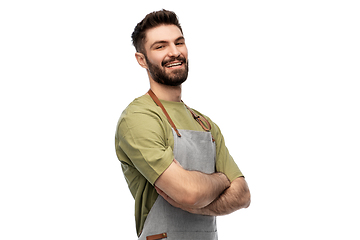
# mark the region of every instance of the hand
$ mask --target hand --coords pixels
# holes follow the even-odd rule
[[[220,172],[218,173],[220,177],[224,182],[226,184],[227,188],[230,187],[231,183],[227,176],[223,173]]]

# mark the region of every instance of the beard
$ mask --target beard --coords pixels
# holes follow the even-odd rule
[[[187,60],[183,57],[171,58],[170,60],[164,61],[161,63],[162,68],[156,65],[151,63],[148,59],[146,55],[145,56],[145,57],[148,67],[149,72],[152,79],[158,83],[169,86],[178,86],[185,82],[188,76],[188,60]],[[173,70],[172,69],[171,73],[166,73],[166,67],[164,67],[166,63],[172,62],[177,60],[180,61],[184,64],[185,68]]]

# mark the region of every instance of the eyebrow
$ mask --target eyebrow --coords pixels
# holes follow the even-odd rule
[[[154,45],[159,44],[164,44],[169,42],[170,41],[161,40],[159,41],[157,41],[153,43],[150,47],[150,50]],[[186,39],[182,36],[179,37],[174,41],[177,42],[181,40],[185,40]]]

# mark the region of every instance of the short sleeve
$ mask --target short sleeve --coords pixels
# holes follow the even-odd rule
[[[159,176],[167,169],[174,159],[172,147],[169,146],[165,127],[162,123],[162,119],[154,112],[149,111],[147,112],[134,112],[121,117],[118,125],[117,134],[118,147],[126,156],[127,164],[133,165],[153,186]]]
[[[243,175],[239,168],[230,154],[225,144],[225,141],[223,136],[218,126],[214,123],[212,123],[212,129],[211,131],[215,139],[216,145],[216,170],[217,172],[221,172],[225,174],[231,182],[235,180],[235,179],[239,177],[243,177]]]

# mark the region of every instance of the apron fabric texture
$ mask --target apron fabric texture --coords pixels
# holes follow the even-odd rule
[[[178,208],[175,208],[159,195],[148,215],[145,222],[143,230],[138,240],[154,240],[158,239],[175,240],[218,240],[216,221],[216,217],[193,214]],[[194,170],[209,174],[215,173],[216,151],[216,146],[214,141],[210,132],[195,131],[189,130],[179,130],[172,126],[174,139],[174,157],[182,166],[185,170]],[[150,95],[158,105],[160,104],[156,96],[151,94]]]

